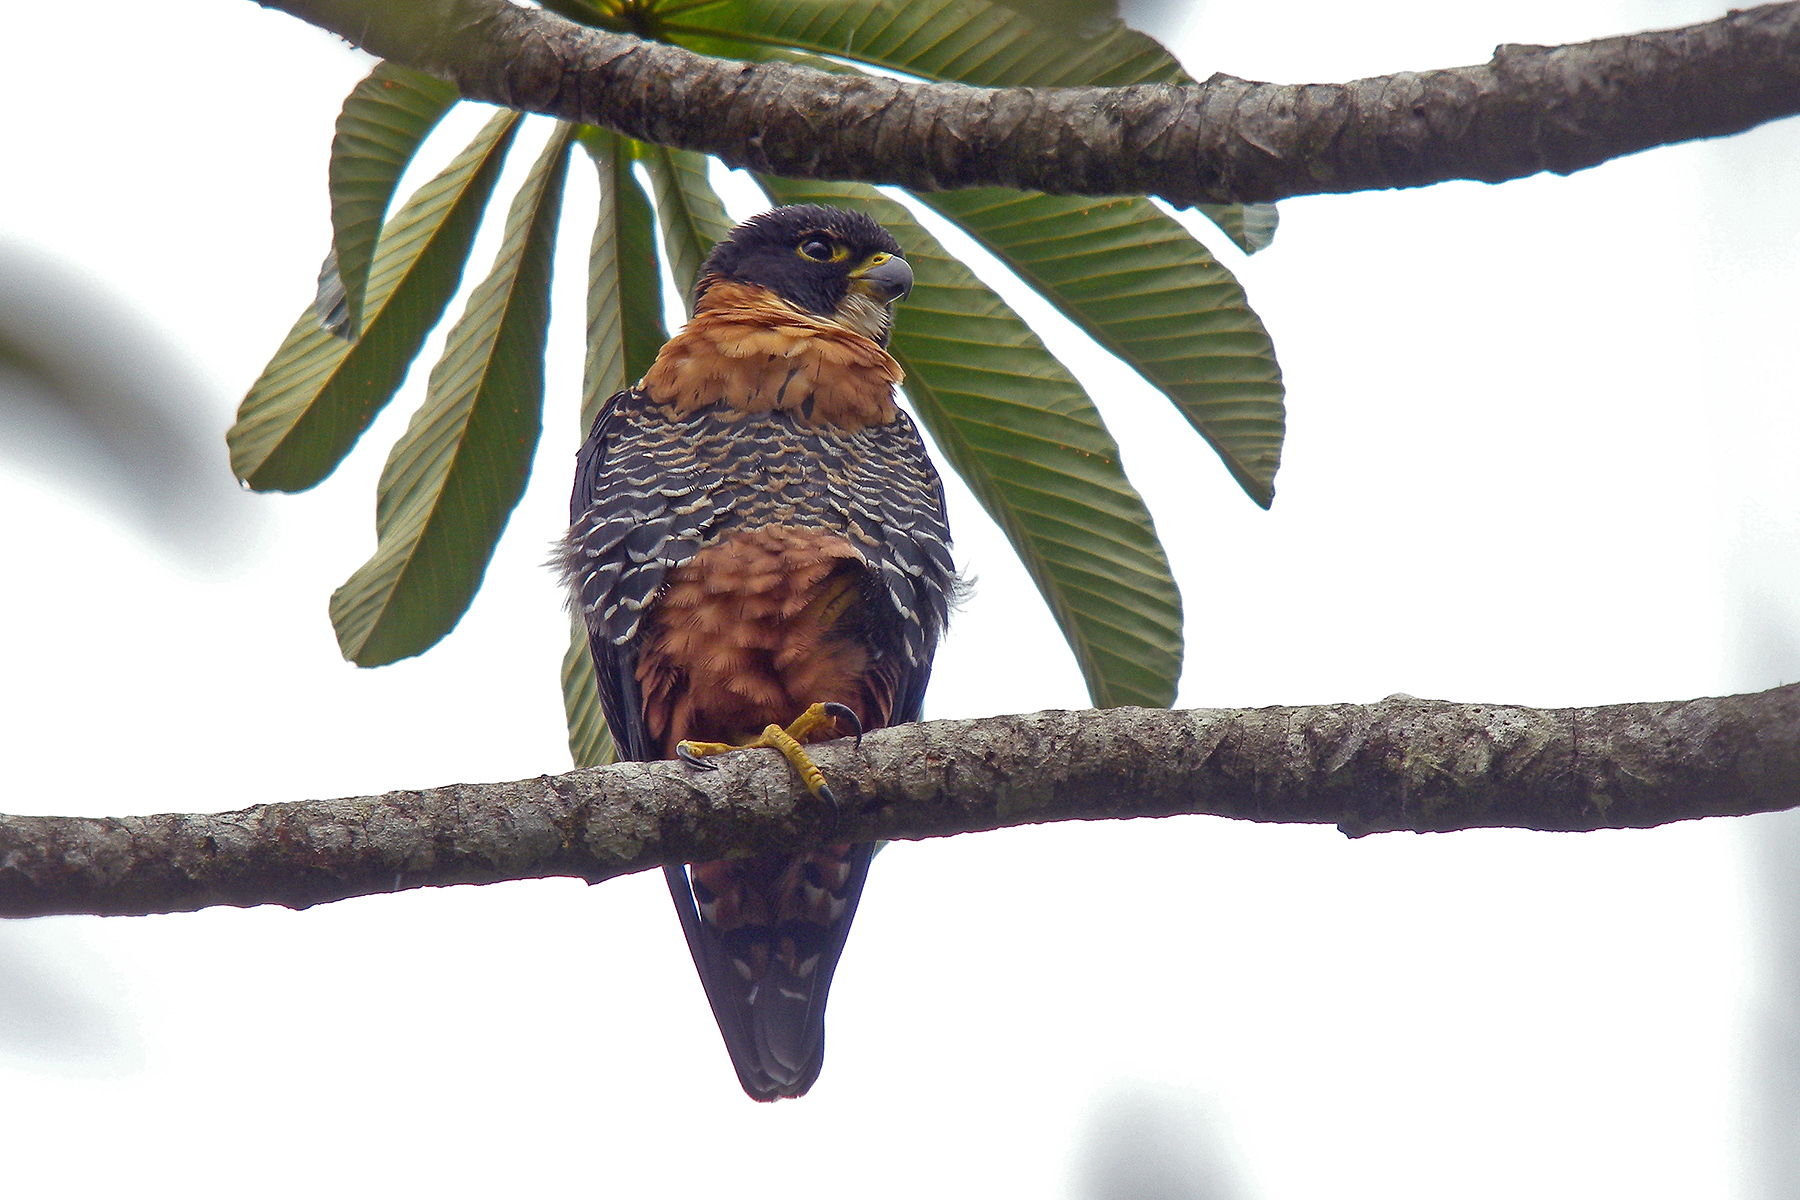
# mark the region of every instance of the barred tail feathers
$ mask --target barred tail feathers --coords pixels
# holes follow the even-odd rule
[[[677,912],[711,1007],[744,1091],[756,1101],[803,1096],[819,1076],[824,1053],[824,1013],[831,983],[864,884],[875,843],[861,843],[790,855],[782,854],[664,869]]]

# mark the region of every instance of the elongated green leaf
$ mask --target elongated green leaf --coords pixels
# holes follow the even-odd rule
[[[1220,456],[1235,479],[1263,508],[1272,502],[1284,431],[1283,387],[1271,340],[1235,278],[1175,221],[1148,201],[1134,197],[1105,200],[1049,196],[997,188],[921,194],[920,201],[955,221],[1096,340],[1163,391]]]
[[[332,330],[352,340],[359,336],[368,275],[383,221],[401,176],[424,139],[459,98],[454,86],[408,67],[382,61],[350,93],[337,120],[328,173],[332,215],[335,268],[344,293],[343,327]]]
[[[369,279],[363,336],[352,344],[322,329],[310,306],[301,316],[240,406],[237,421],[227,435],[234,474],[257,491],[297,491],[312,487],[332,472],[396,391],[425,340],[459,287],[470,247],[516,131],[519,115],[509,112],[497,114],[450,166],[416,193],[385,227]]]
[[[980,86],[1032,85],[1039,86],[1106,85],[1191,81],[1171,54],[1151,37],[1122,25],[1111,25],[1092,38],[1073,36],[1065,29],[1042,25],[1010,7],[982,0],[705,0],[699,3],[672,3],[659,6],[651,28],[660,39],[715,38],[800,50],[868,63],[928,79],[957,81]]]
[[[545,344],[553,249],[574,126],[559,125],[511,205],[502,245],[490,275],[475,289],[431,375],[425,400],[387,459],[377,496],[377,551],[331,598],[331,616],[344,657],[363,666],[383,665],[424,651],[454,628],[475,595],[506,520],[522,495],[541,428]]]
[[[684,309],[690,308],[692,290],[704,260],[713,246],[728,235],[733,225],[709,182],[706,156],[657,146],[648,146],[642,159],[650,176],[656,201],[656,213],[672,275],[681,292]]]
[[[661,273],[656,255],[654,222],[649,203],[632,172],[635,144],[608,131],[585,126],[578,136],[592,158],[600,177],[599,213],[591,246],[587,312],[588,322],[581,425],[584,436],[606,400],[646,373],[667,335],[663,317]]]
[[[1032,17],[1040,23],[1082,36],[1092,36],[1120,23],[1119,0],[997,0],[1002,4]]]
[[[605,721],[588,646],[588,636],[584,621],[577,615],[572,619],[570,645],[563,658],[561,676],[568,727],[568,741],[572,759],[577,767],[593,767],[606,765],[617,760],[617,751]]]
[[[593,160],[599,175],[599,211],[591,246],[587,314],[588,318],[581,429],[585,436],[605,402],[647,371],[666,335],[662,315],[661,274],[654,246],[655,231],[650,206],[631,170],[635,144],[608,131],[584,126],[577,136]],[[598,697],[584,622],[578,617],[573,620],[570,650],[565,654],[561,676],[571,755],[578,766],[598,766],[615,760],[616,754]]]
[[[1181,600],[1147,510],[1121,468],[1118,450],[1088,396],[1017,315],[924,231],[901,206],[864,185],[765,178],[761,182],[780,203],[831,203],[867,210],[898,238],[915,273],[915,290],[898,308],[891,348],[906,370],[906,391],[936,444],[1011,540],[1071,645],[1096,705],[1168,705],[1174,697],[1182,659]]]

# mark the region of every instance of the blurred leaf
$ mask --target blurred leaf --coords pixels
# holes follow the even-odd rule
[[[1278,224],[1279,215],[1275,204],[1260,203],[1243,205],[1195,205],[1195,210],[1205,216],[1221,229],[1240,250],[1251,255],[1269,247],[1273,242]]]
[[[333,265],[344,292],[344,325],[332,331],[351,339],[358,337],[368,275],[381,226],[401,176],[423,140],[459,98],[454,86],[411,68],[383,61],[349,93],[337,121],[328,174],[333,227]]]
[[[0,368],[6,368],[38,384],[61,400],[66,401],[66,389],[55,370],[30,349],[11,340],[4,329],[0,329]]]
[[[561,676],[568,730],[568,741],[572,759],[577,767],[594,767],[606,765],[618,760],[617,751],[604,718],[588,644],[588,633],[582,618],[577,614],[572,618],[570,644],[563,658]]]
[[[344,656],[362,666],[383,665],[427,650],[456,625],[479,587],[497,540],[525,487],[541,427],[545,341],[554,243],[574,126],[559,124],[511,205],[501,249],[490,274],[474,290],[430,378],[426,399],[391,452],[382,475],[377,498],[377,551],[332,597],[331,615]]]
[[[233,473],[258,491],[300,491],[315,485],[332,472],[399,387],[424,342],[457,291],[474,236],[515,134],[520,114],[507,112],[497,114],[444,171],[420,189],[387,225],[378,247],[368,287],[363,337],[351,344],[322,329],[310,307],[304,311],[239,408],[237,421],[227,435]]]
[[[587,351],[585,360],[581,430],[584,437],[606,401],[646,373],[668,335],[663,321],[662,274],[656,253],[654,220],[649,204],[632,171],[633,143],[608,131],[584,126],[578,137],[593,159],[600,178],[599,212],[591,245],[587,310]]]
[[[642,159],[650,177],[656,202],[656,214],[669,264],[685,310],[691,311],[692,289],[710,249],[728,235],[733,225],[709,182],[707,156],[658,146],[646,146]]]
[[[226,469],[212,415],[217,393],[148,317],[72,264],[0,234],[0,458],[65,484],[135,529],[139,536],[193,566],[217,567],[248,554],[255,539],[251,525],[267,515],[264,505],[246,504]]]
[[[1283,389],[1272,343],[1233,275],[1177,222],[1143,198],[1082,199],[996,189],[921,194],[918,199],[958,224],[1104,347],[1125,361],[1165,394],[1220,455],[1230,473],[1260,506],[1271,504],[1284,431]]]
[[[1006,304],[949,254],[899,205],[864,185],[763,178],[762,183],[780,203],[824,203],[867,210],[895,235],[915,273],[914,292],[898,307],[891,349],[907,371],[906,392],[937,446],[1010,539],[1071,645],[1096,705],[1167,705],[1174,699],[1182,658],[1181,599],[1149,514],[1123,471],[1116,446],[1086,393]]]

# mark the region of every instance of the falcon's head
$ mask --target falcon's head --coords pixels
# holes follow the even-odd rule
[[[831,319],[885,346],[892,318],[891,304],[909,293],[914,278],[896,239],[868,214],[815,205],[793,205],[763,213],[736,227],[708,256],[695,289],[696,306],[709,287],[723,279],[762,286],[801,309]]]

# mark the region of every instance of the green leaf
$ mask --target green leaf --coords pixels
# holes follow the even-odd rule
[[[227,435],[234,475],[258,491],[300,491],[315,485],[332,472],[399,387],[424,342],[459,287],[470,247],[517,130],[518,113],[498,113],[448,168],[417,191],[384,229],[369,278],[363,336],[351,344],[322,328],[309,305],[239,407],[237,421]]]
[[[599,210],[591,248],[587,313],[588,319],[581,430],[584,437],[607,400],[646,372],[667,336],[662,316],[661,273],[656,255],[654,222],[649,203],[631,170],[636,143],[605,130],[585,125],[577,135],[599,172]],[[617,758],[597,692],[584,621],[573,619],[571,644],[563,660],[562,684],[571,755],[578,766],[601,766]]]
[[[914,292],[898,307],[891,348],[907,372],[905,390],[935,443],[1010,539],[1067,638],[1097,705],[1168,705],[1174,698],[1182,660],[1181,600],[1149,513],[1122,470],[1117,447],[1088,396],[1023,321],[912,219],[904,208],[865,185],[763,178],[763,184],[780,203],[821,203],[865,209],[895,235],[915,273]]]
[[[729,234],[732,225],[708,178],[708,159],[703,155],[657,146],[646,146],[642,159],[650,177],[656,202],[656,213],[673,278],[680,289],[684,310],[690,307],[693,284],[710,249]]]
[[[336,271],[344,292],[344,323],[336,332],[353,340],[358,336],[370,266],[384,218],[400,178],[424,139],[459,98],[454,86],[411,68],[383,61],[351,91],[337,120],[328,173],[333,227],[333,250]]]
[[[997,189],[920,194],[918,200],[956,222],[1087,333],[1162,391],[1215,449],[1234,478],[1263,508],[1272,502],[1284,431],[1283,387],[1271,340],[1235,278],[1186,229],[1147,200],[1137,198],[1085,199]]]
[[[1250,256],[1272,245],[1278,224],[1279,215],[1276,206],[1270,203],[1220,205],[1202,204],[1194,206],[1195,210],[1218,226],[1240,250]]]
[[[1072,36],[1067,30],[1041,24],[1004,5],[983,0],[703,0],[699,3],[664,4],[651,15],[651,35],[663,40],[715,39],[799,50],[862,62],[932,80],[952,80],[980,86],[1032,85],[1039,86],[1118,85],[1145,82],[1191,82],[1177,60],[1153,38],[1121,24],[1108,25],[1094,37]]]
[[[890,0],[714,0],[693,5],[666,5],[651,19],[654,35],[704,53],[761,60],[828,55],[925,78],[985,86],[1118,86],[1141,83],[1194,83],[1176,58],[1153,38],[1107,17],[1107,5],[1087,1],[1057,5],[981,0],[912,0],[900,6]],[[1276,230],[1274,205],[1198,205],[1246,254],[1268,246]],[[1086,36],[1069,28],[1070,18],[1089,18]],[[830,68],[833,64],[813,59],[808,65]]]
[[[649,203],[632,172],[635,144],[609,131],[584,126],[578,136],[592,158],[599,174],[599,212],[591,245],[587,313],[587,351],[585,359],[581,431],[584,436],[607,400],[646,373],[667,336],[663,318],[661,271],[656,255],[654,221]]]
[[[1090,36],[1120,22],[1119,0],[997,0],[997,2],[1032,17],[1040,23],[1065,30],[1083,36]]]
[[[552,255],[574,126],[559,124],[511,205],[500,250],[490,274],[475,288],[430,377],[425,400],[390,453],[377,496],[377,551],[331,598],[331,616],[344,657],[363,666],[382,665],[422,652],[442,638],[461,618],[479,586],[497,541],[525,486],[540,430]]]
[[[577,767],[598,767],[617,761],[617,751],[604,718],[588,644],[588,633],[583,620],[577,615],[571,620],[571,641],[563,659],[561,675],[571,757]]]

